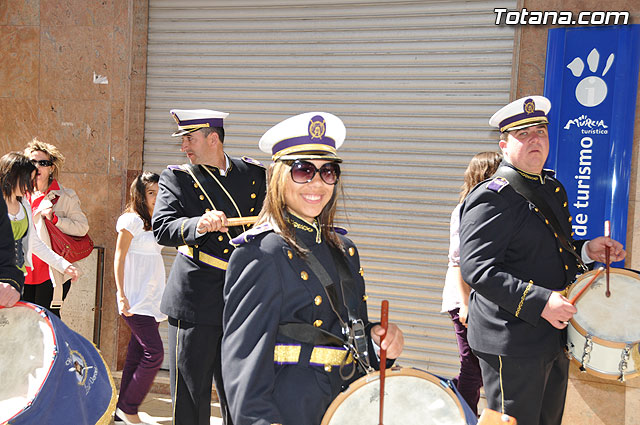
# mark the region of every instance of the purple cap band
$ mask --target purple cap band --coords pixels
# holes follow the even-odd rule
[[[275,144],[272,149],[272,155],[274,155],[278,152],[284,149],[295,146],[299,145],[308,144],[321,144],[326,145],[335,149],[335,142],[332,138],[328,137],[317,138],[313,138],[309,135],[305,135],[307,136],[302,136],[283,140]]]
[[[219,118],[194,119],[181,121],[178,117],[180,127],[193,125],[204,124],[208,124],[213,127],[223,127],[223,119]]]
[[[537,110],[532,113],[528,113],[524,112],[508,118],[500,122],[499,128],[502,128],[508,125],[521,120],[530,118],[541,117],[547,117],[543,110]]]

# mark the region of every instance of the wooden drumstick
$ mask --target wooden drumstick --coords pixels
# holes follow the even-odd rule
[[[227,218],[227,227],[244,225],[253,224],[257,221],[258,217],[256,216],[249,216],[247,217],[239,217]]]
[[[384,396],[385,375],[386,363],[386,349],[382,349],[382,343],[386,336],[386,332],[388,328],[388,301],[383,299],[381,307],[381,326],[385,331],[380,340],[380,393],[379,416],[379,425],[383,425]]]
[[[594,275],[586,285],[570,300],[570,304],[574,305],[578,299],[590,286],[604,269],[604,267],[600,267],[596,272]]]
[[[606,290],[605,295],[607,298],[611,296],[610,287],[610,247],[607,245],[605,248],[606,283]],[[604,234],[605,238],[610,238],[610,221],[606,219],[605,223],[605,227]]]

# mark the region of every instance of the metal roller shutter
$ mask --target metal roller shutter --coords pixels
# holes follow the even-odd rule
[[[249,155],[267,164],[271,161],[257,149],[257,141],[269,127],[294,114],[323,109],[344,119],[348,135],[343,150],[346,201],[341,220],[359,247],[368,287],[371,316],[377,318],[381,299],[390,300],[390,319],[400,324],[406,334],[406,348],[400,362],[449,377],[458,373],[458,358],[455,337],[448,316],[440,313],[441,292],[446,271],[450,212],[456,203],[463,172],[470,158],[479,151],[497,149],[497,135],[488,129],[488,117],[509,99],[514,28],[494,25],[496,7],[515,9],[516,1],[459,1],[319,0],[237,1],[231,2],[150,0],[144,169],[160,171],[168,164],[185,162],[177,140],[169,137],[175,126],[167,111],[172,108],[211,108],[231,113],[225,125],[227,131],[226,148],[231,155]]]

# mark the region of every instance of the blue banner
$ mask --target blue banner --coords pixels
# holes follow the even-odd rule
[[[549,116],[550,153],[545,167],[555,170],[558,178],[566,188],[573,218],[574,239],[591,239],[604,234],[604,221],[611,220],[611,237],[625,244],[626,240],[633,135],[640,56],[640,25],[621,25],[619,26],[562,28],[548,30],[548,40],[544,95],[550,99],[552,106]],[[621,261],[615,266],[624,266]]]

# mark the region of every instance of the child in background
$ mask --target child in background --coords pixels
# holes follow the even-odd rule
[[[472,353],[467,340],[467,320],[469,296],[471,289],[463,280],[460,269],[460,242],[459,238],[460,210],[462,202],[470,191],[479,183],[491,177],[497,169],[502,159],[502,155],[497,152],[481,152],[472,158],[464,174],[464,182],[460,192],[459,203],[452,212],[450,224],[450,243],[448,259],[448,266],[443,293],[442,312],[448,312],[454,324],[459,350],[461,367],[458,375],[453,379],[453,383],[472,410],[477,414],[477,406],[480,396],[480,389],[483,385],[481,371],[477,357]]]
[[[130,201],[125,211],[118,219],[116,228],[118,232],[114,262],[114,268],[117,291],[118,311],[131,330],[131,337],[123,370],[119,398],[117,403],[115,425],[144,424],[138,416],[138,408],[145,398],[162,363],[164,355],[163,344],[158,330],[160,321],[166,320],[167,316],[160,312],[160,304],[165,285],[165,271],[161,253],[161,247],[156,241],[151,230],[151,218],[158,191],[159,176],[154,173],[144,172],[135,178],[130,187]]]

